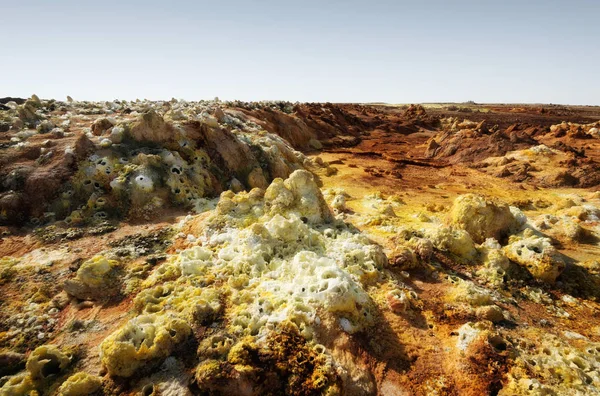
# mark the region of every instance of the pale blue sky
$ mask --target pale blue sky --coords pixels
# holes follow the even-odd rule
[[[600,104],[600,0],[552,1],[476,0],[470,1],[257,1],[111,1],[54,1],[0,0],[0,23],[3,33],[0,46],[0,96],[27,96],[36,92],[40,97],[64,99],[68,95],[81,100],[186,98],[191,100],[218,97],[222,99],[357,102],[380,101],[399,103],[440,101],[521,102]]]

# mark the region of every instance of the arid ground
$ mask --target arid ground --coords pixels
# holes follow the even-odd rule
[[[582,106],[462,103],[410,105],[199,101],[125,101],[97,102],[48,100],[36,97],[0,99],[0,395],[321,395],[600,395],[600,107]]]

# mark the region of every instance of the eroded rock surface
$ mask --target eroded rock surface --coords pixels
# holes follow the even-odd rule
[[[47,100],[34,96],[26,100],[0,99],[0,310],[0,395],[227,394],[251,395],[274,394],[306,395],[557,394],[599,394],[598,346],[600,342],[600,219],[598,109],[593,107],[457,105],[309,104],[281,102],[161,101],[84,102]]]

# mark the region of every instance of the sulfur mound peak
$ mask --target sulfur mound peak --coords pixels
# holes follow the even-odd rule
[[[139,314],[101,343],[102,362],[112,376],[130,377],[145,365],[158,363],[191,339],[192,330],[206,325],[211,329],[200,343],[198,351],[199,364],[196,376],[199,386],[205,390],[215,390],[215,377],[219,371],[232,382],[227,389],[238,389],[242,381],[259,390],[262,385],[246,375],[249,371],[264,370],[264,365],[276,361],[281,363],[284,355],[276,356],[279,341],[272,344],[283,328],[295,343],[284,348],[299,348],[315,356],[314,370],[301,365],[298,373],[289,372],[277,374],[276,386],[286,387],[314,378],[311,386],[322,389],[336,385],[340,380],[330,366],[324,364],[331,359],[323,346],[317,348],[319,329],[326,323],[335,323],[339,332],[354,333],[366,330],[373,324],[374,304],[366,291],[366,287],[381,280],[380,271],[387,260],[382,249],[332,215],[311,173],[298,169],[285,180],[275,179],[266,190],[257,189],[236,194],[229,191],[222,194],[215,211],[202,222],[195,225],[197,244],[169,257],[143,284],[147,288],[135,298],[135,308]],[[253,360],[253,353],[261,357]]]
[[[497,240],[505,239],[512,231],[515,232],[519,225],[511,212],[509,207],[504,203],[492,201],[480,195],[472,194],[465,194],[456,198],[449,214],[449,223],[467,231],[473,240],[478,243],[482,243],[488,238],[494,238]]]

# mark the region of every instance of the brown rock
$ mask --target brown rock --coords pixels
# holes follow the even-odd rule
[[[22,222],[26,219],[26,212],[25,201],[22,194],[14,191],[8,191],[10,192],[0,193],[0,225],[7,224],[18,224]]]
[[[244,181],[253,169],[260,166],[248,145],[242,142],[231,132],[221,128],[213,128],[206,125],[199,125],[195,132],[198,138],[207,149],[216,155],[211,155],[217,163],[222,162],[223,168],[233,174],[240,180]]]
[[[92,133],[96,136],[104,135],[106,131],[110,129],[114,126],[112,122],[106,118],[98,118],[91,126]]]
[[[77,160],[81,160],[85,158],[95,150],[95,145],[85,134],[81,134],[77,139],[75,143],[74,150]]]
[[[26,358],[24,354],[17,353],[9,351],[0,352],[0,376],[4,376],[14,374],[21,370],[25,369]]]
[[[177,140],[177,135],[171,124],[166,123],[162,116],[152,109],[150,109],[138,117],[131,127],[129,134],[133,139],[142,142],[166,143],[167,142]]]
[[[261,168],[257,167],[252,170],[248,176],[248,185],[252,188],[259,188],[266,189],[269,185],[268,181],[267,181]]]
[[[436,156],[437,151],[441,146],[437,143],[435,139],[430,139],[427,146],[426,150],[425,155],[428,158],[432,158]]]

